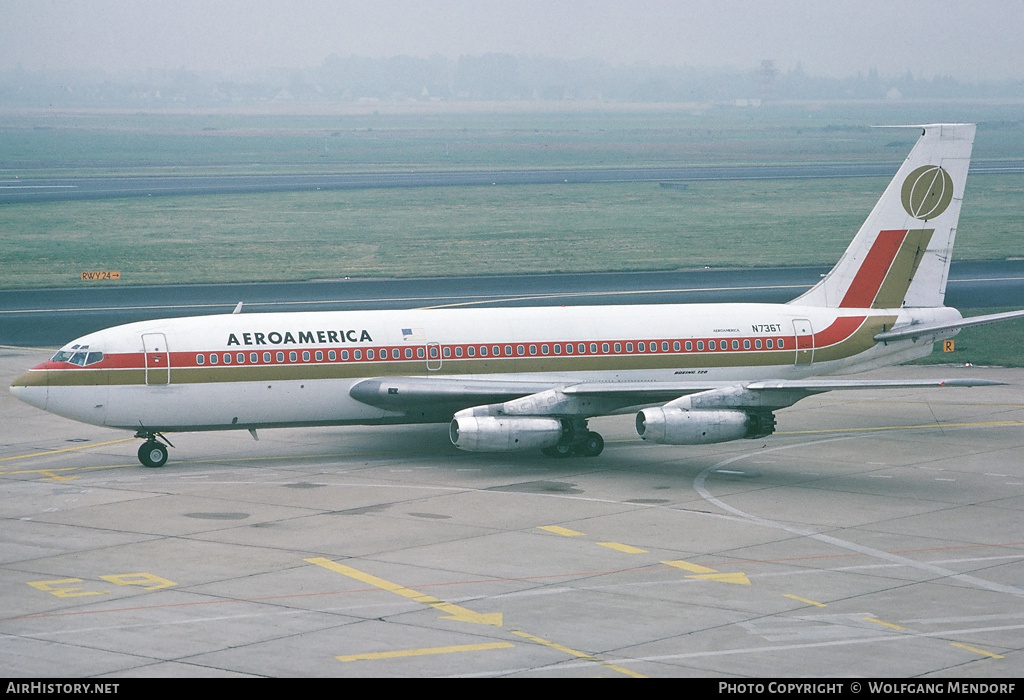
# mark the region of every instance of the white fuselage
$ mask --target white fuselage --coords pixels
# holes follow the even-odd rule
[[[927,355],[932,343],[909,340],[886,344],[873,341],[873,336],[897,324],[950,322],[961,318],[955,309],[846,309],[770,304],[682,305],[409,310],[222,315],[131,323],[84,336],[64,347],[71,359],[82,346],[103,359],[44,362],[18,379],[11,389],[19,398],[54,413],[88,423],[132,430],[161,431],[210,430],[280,426],[398,423],[448,420],[452,413],[410,412],[375,407],[350,396],[352,386],[370,377],[435,377],[501,384],[512,379],[534,389],[588,382],[757,381],[857,372]]]

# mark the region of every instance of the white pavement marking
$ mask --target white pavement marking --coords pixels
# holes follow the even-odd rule
[[[712,495],[704,485],[706,479],[709,474],[724,467],[748,458],[786,449],[793,449],[845,439],[850,439],[854,436],[843,437],[782,446],[753,452],[732,457],[717,463],[703,470],[694,480],[694,489],[705,500],[734,515],[753,523],[766,527],[782,530],[841,548],[930,573],[946,578],[951,578],[979,588],[1024,598],[1024,590],[985,580],[968,574],[964,574],[932,564],[915,560],[830,536],[799,528],[750,514],[729,505]]]

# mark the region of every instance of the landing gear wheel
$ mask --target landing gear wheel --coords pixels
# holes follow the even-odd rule
[[[572,444],[561,444],[561,443],[554,446],[545,448],[541,450],[545,456],[557,458],[563,458],[572,456],[573,452]]]
[[[163,466],[166,462],[168,458],[168,451],[167,446],[155,440],[150,439],[141,445],[138,452],[138,458],[143,465],[150,468],[158,468]]]
[[[604,441],[601,435],[595,432],[590,431],[586,435],[585,439],[575,447],[579,454],[585,457],[595,457],[601,454],[604,448]]]

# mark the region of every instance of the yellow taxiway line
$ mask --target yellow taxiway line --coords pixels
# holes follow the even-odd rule
[[[411,649],[386,652],[365,653],[339,656],[335,657],[339,662],[351,662],[365,660],[380,660],[421,656],[446,654],[512,648],[516,646],[510,642],[494,642],[477,644]]]
[[[642,675],[618,665],[605,662],[594,656],[530,634],[522,631],[514,630],[511,633],[533,642],[556,650],[578,658],[587,660],[601,665],[605,667],[628,676],[636,678],[646,678]]]
[[[953,642],[951,645],[956,647],[982,655],[990,658],[1001,659],[1005,658],[1004,656],[1000,655],[967,645]]]
[[[133,436],[128,438],[122,438],[103,442],[87,444],[47,451],[4,457],[0,458],[0,463],[9,461],[39,457],[87,449],[121,443],[130,441],[135,439]]]
[[[367,584],[434,608],[446,614],[448,619],[464,622],[497,626],[502,626],[503,620],[501,613],[478,613],[456,605],[442,601],[432,596],[418,592],[400,585],[324,558],[307,558],[306,561]]]

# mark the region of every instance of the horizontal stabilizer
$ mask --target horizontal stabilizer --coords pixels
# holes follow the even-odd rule
[[[986,324],[1017,318],[1024,317],[1024,310],[1019,310],[974,317],[965,318],[957,322],[941,324],[917,324],[880,333],[874,336],[874,340],[879,342],[892,341],[910,338],[916,339],[930,335],[936,335],[945,331]]]

